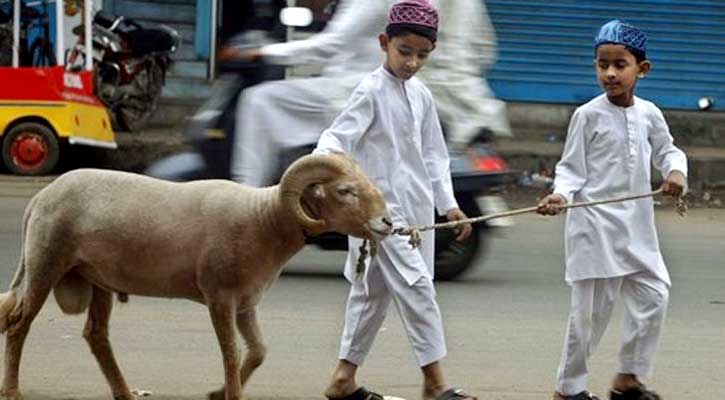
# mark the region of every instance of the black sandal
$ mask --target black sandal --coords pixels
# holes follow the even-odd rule
[[[328,400],[384,400],[383,396],[377,393],[370,391],[365,388],[361,386],[352,393],[346,396],[342,397],[331,397],[327,396]]]
[[[457,400],[472,399],[477,400],[477,397],[470,395],[466,394],[465,391],[459,388],[452,388],[443,392],[435,398],[438,400]]]
[[[635,386],[622,392],[612,389],[610,392],[610,400],[661,400],[661,397],[656,393],[647,389],[644,384],[639,384]]]

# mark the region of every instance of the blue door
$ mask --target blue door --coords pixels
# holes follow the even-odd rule
[[[725,0],[678,1],[674,0],[611,0],[603,1],[551,0],[486,0],[487,6],[498,37],[499,60],[487,76],[496,95],[505,100],[581,104],[602,92],[597,86],[593,64],[593,38],[598,28],[607,21],[615,18],[634,24],[646,32],[649,38],[648,55],[653,64],[652,72],[638,84],[637,95],[653,101],[660,107],[676,109],[696,109],[698,100],[704,97],[714,98],[714,109],[725,110]]]

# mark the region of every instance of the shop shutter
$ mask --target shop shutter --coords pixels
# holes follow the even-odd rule
[[[652,100],[662,108],[681,109],[697,109],[699,99],[705,97],[714,99],[714,109],[725,110],[725,0],[676,1],[672,0],[644,0],[640,1],[618,0],[596,1],[556,0],[487,0],[486,4],[497,34],[499,47],[499,60],[488,75],[492,88],[503,100],[582,104],[601,92],[597,85],[593,64],[593,38],[599,26],[614,18],[639,26],[649,37],[648,56],[654,67],[647,78],[639,82],[636,95]]]

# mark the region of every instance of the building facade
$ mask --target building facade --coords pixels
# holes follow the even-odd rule
[[[638,94],[654,101],[663,108],[693,110],[703,106],[703,101],[710,100],[711,109],[725,111],[725,0],[486,0],[487,8],[497,33],[499,52],[498,60],[487,77],[496,95],[506,101],[580,104],[600,93],[595,77],[592,42],[596,30],[604,23],[615,18],[637,25],[649,35],[648,55],[654,65],[651,74],[639,83]],[[213,37],[224,37],[222,21],[230,21],[229,12],[244,20],[244,14],[232,9],[243,2],[265,5],[276,0],[238,0],[233,4],[220,0],[104,0],[104,9],[121,15],[170,23],[179,29],[185,39],[178,60],[201,63],[204,67],[197,67],[198,72],[208,67]],[[331,0],[304,0],[313,3],[316,8],[324,8]],[[212,19],[213,3],[221,15]]]

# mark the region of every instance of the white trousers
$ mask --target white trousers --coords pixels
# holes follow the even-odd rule
[[[363,363],[386,316],[391,300],[394,300],[399,315],[402,321],[418,364],[422,367],[442,359],[447,354],[441,313],[435,298],[436,294],[432,280],[424,275],[410,286],[398,271],[384,251],[379,251],[377,257],[370,263],[367,273],[367,295],[364,282],[356,281],[352,284],[346,310],[345,324],[341,342],[339,357],[359,366]]]
[[[557,374],[557,390],[564,395],[574,395],[587,389],[588,361],[603,335],[610,319],[615,301],[621,296],[624,307],[624,315],[622,329],[622,342],[619,354],[618,373],[634,374],[639,377],[646,377],[651,374],[657,345],[664,320],[669,296],[669,289],[666,283],[649,273],[644,272],[622,277],[601,279],[591,279],[572,282],[571,307],[561,360]]]

